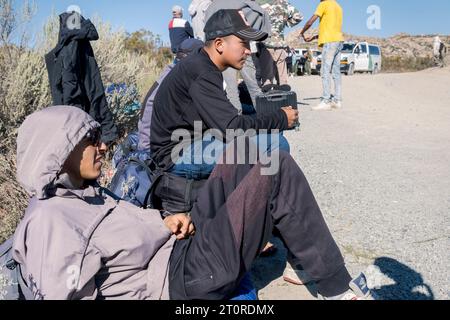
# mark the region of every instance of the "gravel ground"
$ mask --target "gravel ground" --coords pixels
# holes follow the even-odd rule
[[[351,274],[356,275],[373,264],[380,269],[369,268],[370,285],[381,299],[450,299],[450,293],[450,117],[450,69],[434,69],[416,73],[399,74],[359,75],[343,78],[344,94],[344,109],[338,111],[312,112],[309,108],[317,103],[322,91],[320,77],[316,76],[291,79],[291,84],[303,102],[301,114],[302,126],[301,132],[290,132],[286,134],[291,144],[292,154],[308,178],[331,230],[344,255]],[[254,268],[254,279],[259,291],[260,299],[314,299],[314,288],[296,287],[283,282],[281,278],[285,263],[285,252],[281,250],[275,257],[259,259]]]

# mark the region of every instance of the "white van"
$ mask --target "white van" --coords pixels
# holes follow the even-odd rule
[[[382,60],[381,49],[379,46],[365,42],[361,42],[357,43],[353,42],[345,42],[343,48],[341,56],[341,72],[347,75],[352,75],[356,72],[369,72],[373,74],[376,74],[380,72],[382,67]],[[321,64],[321,58],[319,62]]]
[[[369,72],[373,74],[376,74],[380,72],[382,67],[382,61],[381,50],[379,46],[367,43],[368,42],[362,42],[358,43],[345,43],[342,51],[341,66],[341,70],[344,69],[344,72],[349,75],[353,74],[353,72]]]

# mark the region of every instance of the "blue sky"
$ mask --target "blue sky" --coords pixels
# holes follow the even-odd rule
[[[402,32],[414,34],[450,34],[450,1],[445,0],[339,0],[344,10],[344,31],[349,34],[385,37]],[[53,9],[58,13],[65,11],[69,5],[77,5],[82,9],[84,17],[91,17],[95,14],[100,15],[103,20],[111,22],[115,28],[123,27],[130,32],[143,28],[150,30],[156,34],[161,35],[164,41],[168,42],[168,23],[171,17],[171,6],[178,4],[187,9],[191,0],[171,0],[167,1],[143,0],[129,0],[125,1],[109,0],[36,0],[38,7],[38,12],[33,22],[32,28],[39,30]],[[378,5],[381,10],[381,30],[370,30],[366,27],[369,16],[366,9],[371,5]],[[290,0],[291,4],[297,7],[305,16],[305,20],[313,14],[319,0]],[[16,0],[17,5],[21,4],[23,0]],[[306,20],[300,25],[303,26]]]

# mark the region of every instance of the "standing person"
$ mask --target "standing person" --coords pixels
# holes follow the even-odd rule
[[[288,73],[289,76],[293,76],[294,56],[289,46],[286,50],[287,55],[286,60],[287,67]]]
[[[274,66],[275,79],[278,85],[288,85],[288,71],[286,62],[287,54],[286,52],[287,44],[284,37],[284,30],[288,27],[293,27],[299,24],[303,19],[303,15],[293,6],[286,0],[256,0],[262,7],[269,14],[272,26],[272,30],[271,37],[265,41],[265,45],[270,53],[272,58],[271,64]],[[274,79],[268,78],[264,84],[274,84]]]
[[[205,35],[203,30],[206,22],[205,17],[206,11],[213,1],[214,0],[193,0],[189,6],[188,11],[191,17],[192,21],[192,26],[195,38],[205,42]]]
[[[440,57],[442,64],[442,68],[445,67],[445,58],[447,53],[447,49],[446,45],[442,42],[441,41],[440,53]]]
[[[436,36],[434,40],[433,47],[433,53],[435,65],[442,68],[445,66],[444,60],[445,58],[446,48],[444,44],[441,40],[439,36]]]
[[[304,75],[311,75],[312,73],[311,65],[312,61],[312,53],[311,49],[307,49],[309,50],[305,51],[304,56],[305,61],[304,68]]]
[[[194,38],[194,33],[192,28],[189,22],[183,19],[183,8],[177,5],[172,8],[172,12],[173,18],[169,24],[169,32],[172,52],[175,54],[178,52],[179,47],[183,41],[190,38]]]
[[[269,35],[271,31],[271,25],[270,18],[265,11],[253,0],[214,0],[206,12],[205,19],[207,22],[217,11],[224,9],[240,10],[246,22],[251,28],[268,34]],[[256,106],[256,96],[262,93],[257,80],[257,71],[252,56],[258,52],[257,45],[255,45],[259,42],[253,41],[250,44],[250,48],[252,55],[247,57],[245,64],[240,73],[246,85],[254,107]],[[229,68],[223,72],[223,74],[226,85],[227,97],[240,114],[242,113],[242,105],[239,98],[238,81],[238,71],[233,68]]]
[[[340,68],[341,54],[344,39],[342,31],[343,17],[343,10],[336,0],[321,0],[316,12],[306,24],[300,34],[306,42],[310,42],[318,38],[319,47],[322,47],[322,64],[321,73],[323,84],[323,95],[320,104],[311,109],[318,111],[321,110],[330,110],[334,108],[338,109],[342,108],[342,80]],[[319,35],[310,37],[305,36],[305,32],[310,28],[319,17],[320,19]],[[335,94],[331,95],[331,76],[334,80],[335,88]]]

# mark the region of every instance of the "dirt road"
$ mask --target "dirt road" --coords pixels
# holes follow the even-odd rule
[[[295,78],[289,80],[301,98],[302,129],[300,133],[292,132],[286,134],[292,146],[292,153],[307,176],[334,236],[344,255],[352,276],[372,265],[376,265],[382,273],[373,272],[370,276],[371,285],[381,299],[450,299],[450,293],[450,176],[450,68],[444,69],[432,69],[417,73],[366,75],[358,75],[343,78],[344,109],[338,111],[312,112],[309,108],[317,103],[321,93],[321,82],[318,76]],[[260,299],[314,299],[314,287],[296,287],[283,282],[281,278],[285,263],[284,253],[282,249],[274,258],[259,259],[254,268],[254,278],[259,290]]]

